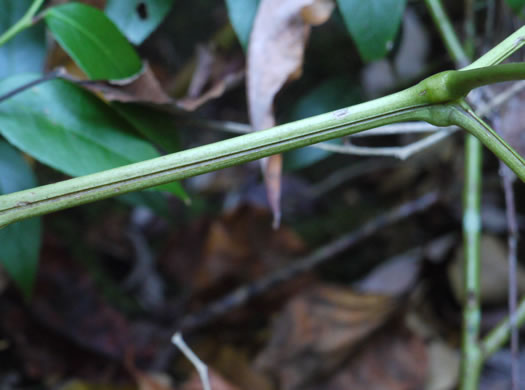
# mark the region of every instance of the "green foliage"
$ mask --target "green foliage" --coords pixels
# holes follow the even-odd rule
[[[105,11],[107,15],[117,26],[128,39],[128,40],[137,45],[142,43],[159,25],[172,7],[173,0],[108,0]]]
[[[523,8],[525,5],[525,0],[506,0],[506,3],[511,7],[513,11],[517,13],[521,12]]]
[[[18,34],[4,45],[0,47],[0,79],[17,73],[34,72],[41,72],[43,68],[46,51],[45,42],[45,30],[43,25],[39,25]],[[5,31],[19,20],[30,6],[32,2],[31,0],[4,0],[1,5],[0,20],[0,31]]]
[[[31,295],[38,263],[39,252],[41,244],[41,222],[39,217],[15,223],[0,230],[0,262],[10,276],[27,298]],[[33,173],[27,163],[20,154],[4,141],[0,141],[0,195],[18,191],[36,186],[36,182]]]
[[[300,98],[293,108],[288,121],[293,121],[320,114],[357,103],[361,101],[360,93],[353,83],[346,78],[339,77],[328,80]],[[286,169],[292,170],[304,168],[324,159],[332,154],[332,152],[314,148],[300,148],[286,153],[284,163]],[[329,141],[339,143],[340,140]]]
[[[370,61],[380,59],[386,55],[393,46],[393,41],[398,31],[406,4],[406,0],[337,0],[338,5],[341,12],[347,28],[356,45],[363,60]]]
[[[167,152],[170,153],[180,150],[178,135],[174,127],[172,115],[146,106],[134,104],[114,102],[111,105],[119,114],[133,126],[137,132]]]
[[[254,21],[258,6],[261,0],[226,0],[226,3],[230,20],[233,27],[242,46],[245,50],[247,49],[250,35]]]
[[[11,143],[40,161],[71,176],[80,176],[156,157],[159,155],[151,145],[131,134],[121,131],[130,126],[106,104],[87,91],[66,81],[55,80],[23,92],[0,104],[0,133]],[[28,75],[19,75],[3,80],[0,84],[0,95],[34,78]],[[170,191],[179,196],[184,196],[180,184],[172,183],[168,187]]]
[[[56,39],[90,79],[122,79],[131,77],[140,71],[142,66],[141,60],[133,48],[111,20],[102,12],[94,8],[78,3],[68,3],[60,6],[49,8],[45,15],[46,23]]]

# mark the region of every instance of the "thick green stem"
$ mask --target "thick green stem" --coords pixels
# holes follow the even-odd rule
[[[11,194],[0,196],[0,227],[19,220],[130,192],[220,169],[296,148],[351,134],[388,123],[425,118],[426,108],[422,106],[405,109],[388,109],[397,106],[388,104],[390,97],[287,124],[263,131],[248,134],[212,144],[138,163]]]
[[[471,134],[467,134],[465,144],[465,172],[463,229],[464,235],[465,292],[465,300],[463,308],[463,333],[460,389],[465,390],[477,390],[482,362],[480,356],[478,340],[481,319],[480,302],[480,260],[479,256],[480,246],[481,218],[480,209],[482,166],[482,149],[480,141]],[[425,0],[428,6],[451,56],[458,67],[466,66],[470,61],[459,40],[443,8],[441,0]],[[467,0],[466,7],[470,18],[472,18],[472,2]]]
[[[25,29],[33,25],[33,18],[42,4],[43,4],[44,0],[34,0],[31,6],[20,20],[12,26],[0,36],[0,47],[20,32]]]
[[[422,82],[428,87],[428,97],[431,102],[440,103],[449,102],[464,97],[473,89],[486,85],[500,82],[516,80],[525,78],[525,63],[512,63],[458,71],[452,70],[439,73],[426,79]]]

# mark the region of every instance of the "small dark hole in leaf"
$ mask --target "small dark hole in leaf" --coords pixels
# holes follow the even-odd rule
[[[145,3],[143,2],[141,2],[137,5],[136,10],[139,16],[139,18],[143,20],[147,18],[148,16],[147,8]]]

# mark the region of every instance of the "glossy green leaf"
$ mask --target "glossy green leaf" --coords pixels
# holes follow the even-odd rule
[[[102,12],[92,7],[78,3],[68,3],[63,5],[50,8],[45,13],[45,18],[47,25],[59,43],[87,75],[91,79],[108,79],[112,80],[128,78],[139,72],[142,67],[141,61],[134,49],[111,20]]]
[[[171,8],[174,0],[108,0],[105,11],[108,16],[128,39],[128,40],[137,45],[143,42],[158,26],[163,20]]]
[[[40,218],[34,218],[12,224],[0,230],[0,263],[28,299],[31,294],[36,274],[41,243],[41,223]],[[6,142],[0,140],[0,195],[18,191],[36,186],[36,181],[32,171],[21,155]]]
[[[521,12],[522,10],[525,5],[525,0],[506,0],[506,2],[513,11],[517,13]]]
[[[249,39],[253,25],[258,6],[261,0],[226,0],[226,3],[230,20],[232,25],[243,48],[246,50],[248,46]]]
[[[0,79],[6,77],[19,73],[34,72],[42,72],[46,53],[45,34],[45,28],[42,24],[38,24],[28,29],[22,31],[4,45],[0,46]],[[2,0],[0,15],[0,33],[5,31],[19,20],[25,13],[32,3],[32,0]]]
[[[308,93],[298,100],[288,117],[289,122],[305,118],[359,103],[362,99],[356,86],[349,79],[337,77],[326,81]],[[332,154],[331,152],[314,148],[308,147],[298,149],[285,153],[284,158],[284,166],[286,170],[292,170],[304,168],[328,157]],[[340,143],[340,140],[333,140],[334,143]]]
[[[164,112],[139,104],[114,102],[110,105],[126,120],[135,128],[137,132],[147,139],[163,149],[165,152],[172,153],[180,150],[179,137],[174,125],[174,121],[172,117],[169,113]]]
[[[89,92],[71,83],[61,80],[54,80],[27,90],[0,104],[0,133],[11,143],[43,163],[72,176],[80,176],[157,157],[158,153],[152,145],[123,130],[129,129],[129,124],[108,105]],[[27,82],[35,77],[30,75],[19,75],[0,82],[0,95],[18,86]],[[180,183],[172,183],[165,187],[178,196],[184,196]]]
[[[347,29],[355,43],[363,60],[370,61],[380,59],[386,55],[393,47],[395,37],[399,29],[403,14],[406,4],[406,0],[336,0],[345,22]]]

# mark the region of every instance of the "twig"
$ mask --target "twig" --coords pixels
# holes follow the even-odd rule
[[[375,156],[394,157],[403,160],[431,146],[440,141],[459,129],[458,127],[454,127],[450,126],[445,130],[439,131],[429,136],[410,144],[399,147],[368,147],[352,145],[352,144],[339,145],[328,143],[323,143],[315,145],[316,148],[337,153],[365,156]]]
[[[34,0],[30,7],[20,20],[13,25],[6,31],[0,35],[0,47],[23,30],[31,26],[40,20],[39,18],[34,18],[35,14],[41,6],[45,0]]]
[[[198,357],[187,345],[184,341],[180,332],[176,332],[172,338],[172,343],[178,347],[183,353],[189,361],[193,364],[197,371],[201,380],[204,390],[211,390],[210,380],[209,382],[208,368]]]
[[[514,314],[517,309],[518,294],[517,279],[517,244],[519,235],[518,230],[516,214],[515,201],[512,176],[514,174],[500,161],[500,168],[505,196],[506,209],[508,228],[508,241],[509,285],[508,293],[509,295],[509,309],[511,333],[512,377],[512,386],[513,390],[518,390],[520,381],[519,366],[519,339],[518,326]]]
[[[427,209],[436,203],[439,198],[437,193],[433,192],[395,208],[367,222],[357,230],[349,233],[319,248],[308,256],[283,269],[277,271],[250,284],[242,286],[232,292],[212,303],[197,313],[188,315],[182,319],[180,328],[184,330],[192,330],[206,325],[228,312],[244,304],[279,284],[291,279],[314,268],[346,250],[362,240],[371,236],[380,230],[412,215]]]
[[[410,134],[414,134],[434,132],[438,131],[442,128],[423,122],[419,122],[410,122],[391,124],[372,129],[365,132],[353,134],[349,137],[362,137],[387,135]],[[196,118],[186,122],[187,124],[200,127],[204,127],[208,129],[222,131],[235,134],[243,134],[250,133],[252,130],[251,126],[247,124],[229,121],[224,121],[201,119]]]
[[[41,77],[20,86],[10,91],[5,94],[0,96],[0,103],[24,91],[37,85],[63,76],[64,74],[64,68],[59,68],[55,70],[48,73]]]

